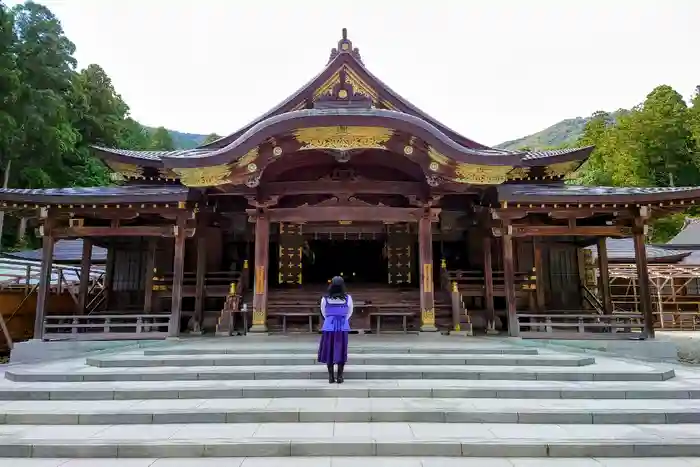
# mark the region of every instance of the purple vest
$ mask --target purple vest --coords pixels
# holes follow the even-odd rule
[[[340,299],[330,299],[326,296],[325,301],[325,317],[321,331],[326,332],[333,332],[350,331],[348,316],[349,312],[349,308],[347,298],[341,302]]]

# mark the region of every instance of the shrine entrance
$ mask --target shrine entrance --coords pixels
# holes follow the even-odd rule
[[[343,276],[348,284],[354,284],[387,283],[387,264],[383,240],[342,240],[325,239],[308,241],[302,271],[306,283],[326,283],[334,276]]]

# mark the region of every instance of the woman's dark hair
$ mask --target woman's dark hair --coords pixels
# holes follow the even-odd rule
[[[347,295],[344,279],[340,276],[336,276],[332,278],[332,279],[328,289],[327,298],[345,298]]]

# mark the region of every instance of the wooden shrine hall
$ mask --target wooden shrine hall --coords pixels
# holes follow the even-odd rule
[[[264,115],[228,136],[192,150],[148,151],[95,147],[95,154],[113,171],[114,186],[82,188],[0,190],[2,209],[14,215],[39,219],[42,242],[42,283],[38,291],[34,337],[38,339],[120,339],[177,336],[183,333],[220,333],[316,331],[320,317],[317,304],[331,276],[344,275],[356,305],[353,328],[373,332],[501,332],[520,337],[587,336],[614,338],[638,334],[652,338],[655,324],[646,271],[645,235],[649,219],[683,210],[700,199],[700,188],[617,188],[576,186],[564,182],[591,154],[593,147],[540,151],[514,151],[487,147],[459,134],[422,112],[372,74],[344,30],[325,67],[313,79]],[[89,286],[80,287],[80,304],[73,315],[56,315],[46,304],[55,241],[84,238],[82,269],[89,271],[92,244],[108,249],[103,307],[86,314]],[[604,240],[608,237],[634,238],[641,312],[621,314],[612,308]],[[591,245],[598,244],[598,265],[592,265],[583,251]],[[592,267],[600,268],[600,287],[590,284]]]

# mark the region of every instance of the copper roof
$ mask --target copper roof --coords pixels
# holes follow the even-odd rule
[[[62,188],[34,189],[0,189],[0,200],[6,203],[44,203],[67,204],[79,200],[84,203],[110,204],[128,202],[140,203],[147,202],[159,202],[163,203],[185,201],[189,199],[191,192],[189,188],[178,185],[124,185],[121,186]]]

